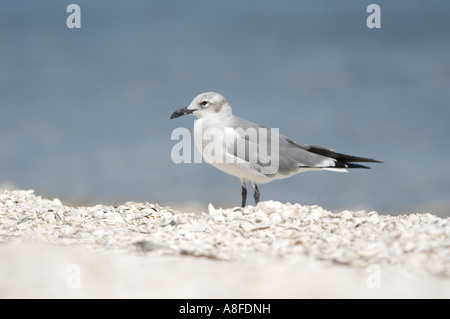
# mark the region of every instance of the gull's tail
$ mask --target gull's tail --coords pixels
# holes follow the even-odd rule
[[[338,153],[332,149],[314,145],[299,144],[291,140],[287,140],[292,144],[296,145],[296,146],[313,153],[331,158],[336,160],[336,164],[335,168],[363,168],[370,169],[370,167],[358,164],[355,164],[355,162],[365,162],[380,163],[384,162],[368,158]]]
[[[316,146],[310,146],[309,151],[317,154],[332,158],[336,160],[336,167],[349,168],[361,168],[370,169],[370,167],[358,164],[355,164],[355,162],[365,162],[380,163],[384,162],[368,158],[349,155],[335,152],[333,150]]]

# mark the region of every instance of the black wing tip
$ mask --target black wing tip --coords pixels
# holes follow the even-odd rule
[[[342,161],[346,163],[360,162],[377,163],[384,163],[384,162],[369,158],[361,157],[337,153],[335,159]]]
[[[342,160],[337,159],[336,166],[348,168],[358,168],[371,169],[370,167],[363,165],[359,164],[355,164],[354,162],[375,163],[382,163],[384,162],[368,158],[357,157],[345,155],[347,159],[342,161]]]
[[[353,163],[353,161],[347,161],[349,162],[344,162],[348,169],[349,168],[361,168],[370,169],[372,168],[362,165]],[[384,162],[372,159],[364,158],[364,160],[355,160],[355,162],[362,162],[379,163],[384,163]]]
[[[358,164],[350,163],[344,163],[346,164],[346,168],[358,168],[371,169],[371,167],[366,166]]]
[[[348,162],[344,162],[336,161],[335,164],[335,166],[328,168],[340,168],[344,169],[351,168],[359,168],[370,169],[370,167],[359,164],[350,163]]]
[[[346,164],[354,162],[367,162],[378,163],[382,163],[384,162],[380,161],[374,159],[356,156],[340,153],[335,152],[334,150],[325,148],[318,146],[312,145],[308,145],[306,149],[307,150],[316,154],[317,154],[332,158],[336,160]],[[302,147],[300,145],[296,144],[298,147]]]
[[[384,162],[368,158],[362,158],[359,160],[355,160],[355,162],[364,162],[379,163],[384,163]],[[351,159],[349,162],[353,162]]]

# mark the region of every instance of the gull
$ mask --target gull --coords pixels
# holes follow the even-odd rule
[[[302,172],[316,170],[327,170],[345,172],[350,168],[370,168],[354,162],[362,162],[383,163],[373,159],[338,153],[332,149],[316,145],[300,144],[289,138],[278,133],[278,129],[269,129],[239,117],[232,114],[232,108],[223,96],[214,92],[206,92],[195,97],[189,106],[179,109],[172,114],[170,120],[184,115],[193,114],[198,118],[194,124],[194,142],[206,162],[224,172],[239,178],[242,186],[242,199],[241,206],[245,207],[247,195],[246,181],[250,181],[253,185],[255,205],[259,203],[260,197],[258,186],[278,179],[283,179]]]

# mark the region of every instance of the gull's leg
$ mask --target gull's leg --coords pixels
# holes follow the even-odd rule
[[[257,205],[260,199],[260,193],[258,188],[256,184],[253,183],[254,191],[255,206],[256,205]]]
[[[241,179],[242,191],[242,205],[240,206],[245,207],[246,200],[247,194],[247,190],[245,184],[245,180],[243,179]]]

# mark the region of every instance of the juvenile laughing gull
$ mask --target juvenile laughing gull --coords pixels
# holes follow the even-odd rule
[[[267,183],[276,179],[283,179],[298,173],[313,170],[328,170],[346,172],[348,168],[370,168],[353,162],[364,162],[383,163],[377,160],[338,153],[332,149],[314,145],[300,144],[291,139],[280,134],[275,129],[271,130],[241,118],[233,115],[230,105],[222,95],[214,92],[200,93],[189,105],[174,112],[169,119],[173,119],[188,114],[197,116],[194,126],[194,140],[197,148],[208,163],[223,171],[240,179],[242,187],[242,207],[245,206],[247,194],[246,181],[251,181],[254,189],[255,204],[259,203],[260,195],[257,185]]]

